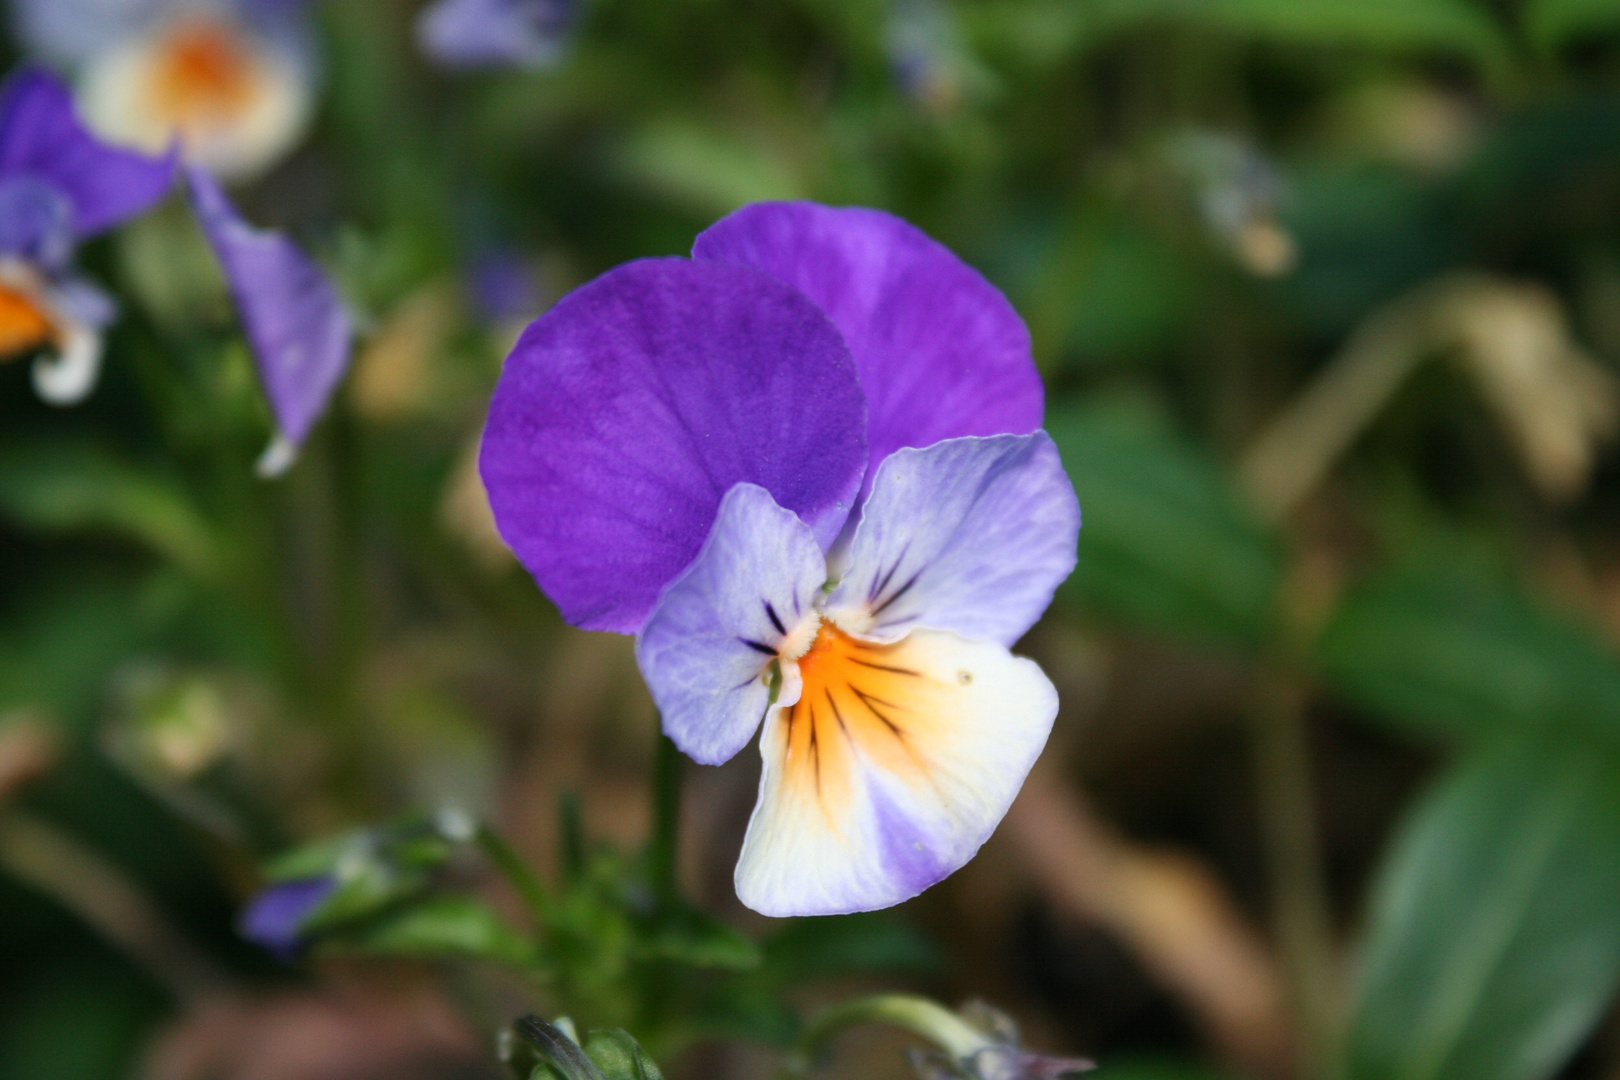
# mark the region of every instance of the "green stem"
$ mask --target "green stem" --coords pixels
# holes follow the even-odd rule
[[[783,1078],[797,1078],[806,1076],[834,1038],[850,1028],[875,1023],[895,1026],[928,1040],[955,1060],[965,1060],[993,1044],[993,1040],[954,1013],[934,1001],[906,994],[879,994],[840,1003],[826,1010],[810,1023],[783,1064]]]
[[[1273,671],[1264,675],[1250,709],[1251,735],[1261,831],[1266,850],[1273,915],[1279,946],[1292,988],[1300,1033],[1301,1075],[1308,1077],[1330,1076],[1339,1043],[1341,1005],[1330,912],[1317,833],[1317,820],[1304,714],[1304,692],[1297,678]]]
[[[525,861],[514,851],[506,840],[487,825],[480,823],[474,835],[474,843],[518,893],[528,909],[537,927],[543,928],[547,923],[551,910],[551,901],[544,886]]]
[[[648,870],[650,882],[656,896],[664,904],[678,897],[678,876],[677,853],[681,787],[683,764],[680,752],[668,737],[660,733],[658,737],[654,776],[652,836],[648,854]]]

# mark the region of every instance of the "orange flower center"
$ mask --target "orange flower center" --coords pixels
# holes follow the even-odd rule
[[[785,776],[788,782],[802,791],[813,792],[830,815],[846,807],[853,790],[855,760],[852,755],[858,750],[879,767],[919,783],[926,781],[926,767],[908,741],[932,727],[934,689],[922,673],[907,666],[901,656],[905,642],[882,646],[854,638],[830,623],[823,623],[807,653],[798,661],[803,687],[798,703],[781,711],[777,722],[787,724]]]
[[[161,46],[160,57],[153,74],[153,99],[159,110],[182,126],[198,123],[212,123],[242,112],[252,101],[256,83],[254,57],[229,25],[213,19],[191,19],[175,25]]]
[[[48,344],[55,336],[55,325],[34,300],[25,293],[0,283],[0,361],[12,360],[30,353]]]

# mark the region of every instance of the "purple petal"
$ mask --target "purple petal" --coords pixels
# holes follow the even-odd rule
[[[72,205],[58,188],[31,175],[0,176],[0,254],[22,258],[52,273],[63,271],[71,258],[75,243]]]
[[[510,65],[533,68],[547,65],[559,58],[566,35],[572,23],[576,5],[574,0],[439,0],[422,11],[417,27],[419,43],[426,55],[450,67],[476,67]]]
[[[943,631],[919,630],[891,646],[873,646],[837,636],[801,659],[802,695],[794,707],[773,709],[760,741],[763,767],[758,799],[734,876],[739,897],[751,909],[770,916],[835,914],[877,909],[907,900],[961,867],[975,854],[1001,820],[1047,739],[1058,706],[1056,691],[1037,665],[992,642],[974,641]]]
[[[276,954],[285,957],[295,952],[303,939],[302,925],[336,888],[336,879],[327,877],[296,880],[275,884],[260,892],[241,916],[240,931],[243,936]]]
[[[0,92],[0,177],[31,177],[58,190],[71,205],[74,233],[83,239],[143,212],[166,194],[173,180],[174,156],[158,159],[109,146],[92,136],[77,119],[70,92],[55,76],[37,68],[27,68],[12,76]]]
[[[822,545],[829,545],[847,517],[866,460],[864,404],[846,347],[833,326],[803,294],[752,268],[667,258],[629,262],[572,292],[528,328],[509,357],[492,401],[481,453],[481,471],[502,536],[569,621],[584,628],[633,633],[641,627],[664,586],[692,561],[710,531],[723,496],[737,483],[756,483],[805,521]]]
[[[1081,508],[1050,436],[1037,434],[951,439],[923,450],[903,449],[883,462],[842,562],[848,569],[824,605],[833,619],[848,630],[890,641],[917,627],[955,631],[968,637],[1012,645],[1040,616],[1075,565]]]
[[[809,617],[818,623],[811,606],[826,578],[826,561],[814,535],[795,514],[778,506],[767,491],[753,484],[738,484],[725,495],[712,530],[696,559],[664,592],[637,639],[637,661],[662,715],[664,730],[682,751],[700,763],[718,765],[731,758],[748,743],[771,702],[768,668],[792,631]]]
[[[797,203],[757,203],[734,212],[698,236],[693,256],[754,266],[790,283],[818,303],[840,328],[854,356],[870,412],[868,488],[877,464],[899,447],[925,447],[949,437],[1033,432],[1041,424],[1044,400],[1042,382],[1032,360],[1027,329],[1004,295],[946,248],[903,220],[881,211]]]
[[[255,229],[242,220],[215,180],[199,167],[186,169],[197,216],[223,269],[255,358],[281,436],[293,444],[301,443],[325,407],[348,364],[352,332],[350,315],[329,279],[280,233]]]

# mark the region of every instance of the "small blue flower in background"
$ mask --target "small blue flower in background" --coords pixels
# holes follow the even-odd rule
[[[69,264],[78,243],[144,211],[163,197],[173,182],[174,159],[156,159],[104,145],[86,131],[75,114],[70,92],[54,76],[29,68],[11,76],[0,93],[0,361],[35,355],[32,380],[40,396],[55,405],[80,402],[95,386],[101,365],[103,329],[114,320],[116,309],[111,299],[93,284],[72,274]]]
[[[468,296],[479,314],[493,323],[505,323],[519,319],[527,320],[539,313],[546,306],[542,276],[534,266],[510,252],[490,251],[477,258],[468,269],[466,284]]]
[[[229,181],[258,175],[285,155],[301,139],[311,117],[316,68],[315,56],[301,0],[11,0],[18,38],[38,57],[73,73],[85,118],[98,134],[116,143],[156,153],[179,138],[188,158]]]
[[[735,875],[741,901],[768,916],[826,914],[883,908],[914,896],[965,864],[995,829],[1044,744],[1057,710],[1057,692],[1037,666],[1007,650],[1039,617],[1075,564],[1080,508],[1051,439],[1039,430],[1044,398],[1023,322],[997,289],[920,230],[879,211],[784,203],[746,206],[701,234],[691,258],[638,259],[578,288],[531,325],[508,358],[488,416],[480,467],[502,537],[572,624],[637,635],[637,659],[673,742],[700,763],[719,764],[739,752],[762,725],[763,780]]]
[[[276,883],[259,893],[241,915],[239,926],[241,935],[285,959],[295,956],[305,939],[303,927],[308,919],[337,889],[337,879],[330,876]]]
[[[277,434],[259,464],[260,475],[275,476],[293,464],[299,447],[326,406],[349,364],[353,333],[353,320],[332,282],[291,241],[277,233],[255,229],[242,219],[212,176],[202,167],[188,166],[187,173],[192,200],[201,225],[225,273],[277,427]]]
[[[538,68],[553,64],[561,55],[576,13],[577,0],[438,0],[423,10],[417,25],[418,41],[425,54],[439,63],[452,68],[503,67]]]

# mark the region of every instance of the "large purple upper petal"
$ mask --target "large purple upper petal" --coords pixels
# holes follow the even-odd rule
[[[877,464],[899,447],[925,447],[949,437],[1031,432],[1041,425],[1044,403],[1042,382],[1032,360],[1027,328],[1005,297],[981,275],[919,229],[888,213],[864,208],[834,208],[806,202],[758,203],[738,210],[701,233],[694,246],[694,257],[755,266],[789,283],[818,303],[839,327],[851,349],[870,408],[868,490]]]
[[[501,534],[569,621],[584,628],[632,633],[639,629],[664,586],[695,558],[714,521],[721,499],[738,482],[756,483],[805,522],[825,548],[847,518],[865,466],[865,406],[846,345],[823,313],[800,293],[754,268],[665,258],[639,260],[614,269],[565,297],[527,329],[508,359],[492,402],[481,452],[481,471]]]
[[[11,77],[0,92],[0,178],[29,177],[55,188],[72,206],[73,231],[81,238],[97,233],[141,212],[163,197],[172,183],[175,163],[172,157],[159,159],[109,146],[92,136],[78,120],[69,90],[54,76],[38,68],[26,68]]]
[[[291,444],[301,443],[324,408],[347,367],[352,335],[351,317],[331,281],[285,235],[250,227],[237,213],[217,183],[207,172],[194,166],[186,170],[198,218],[225,273],[280,433]]]

